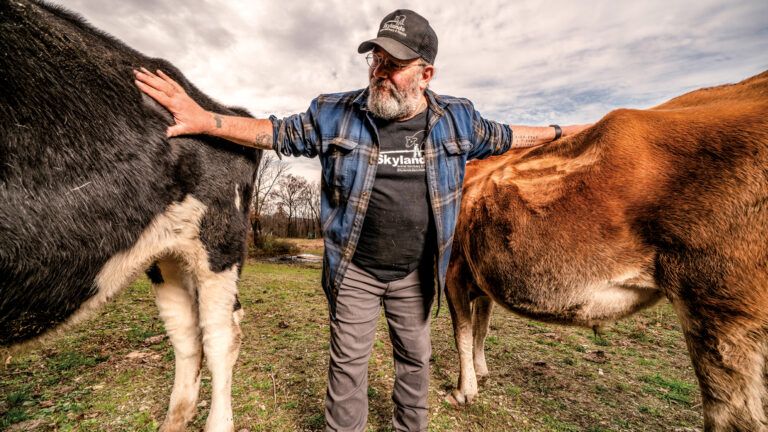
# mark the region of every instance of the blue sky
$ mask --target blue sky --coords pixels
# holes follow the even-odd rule
[[[83,15],[88,21],[150,56],[167,58],[208,94],[225,104],[247,107],[255,116],[287,115],[305,110],[316,94],[359,89],[367,85],[367,65],[356,49],[361,41],[374,37],[381,18],[396,8],[410,8],[425,16],[438,33],[439,47],[432,89],[439,93],[468,97],[485,117],[509,123],[537,125],[591,122],[618,107],[646,108],[693,89],[738,81],[768,69],[768,0],[731,1],[474,1],[450,2],[443,0],[411,2],[346,0],[314,2],[299,1],[129,0],[69,0],[57,2]],[[290,159],[291,171],[316,181],[319,177],[318,160]]]

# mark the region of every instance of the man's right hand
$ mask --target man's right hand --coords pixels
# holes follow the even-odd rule
[[[134,70],[135,82],[139,89],[151,97],[168,110],[173,116],[175,123],[167,129],[167,137],[190,134],[210,133],[217,126],[215,115],[205,110],[192,99],[179,84],[160,70],[155,74],[142,67],[141,70]],[[218,125],[222,124],[219,118]]]

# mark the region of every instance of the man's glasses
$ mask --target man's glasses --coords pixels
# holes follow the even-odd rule
[[[401,71],[413,66],[427,66],[427,64],[422,62],[416,63],[399,63],[392,60],[388,59],[383,56],[370,53],[365,57],[368,65],[372,68],[392,73]]]

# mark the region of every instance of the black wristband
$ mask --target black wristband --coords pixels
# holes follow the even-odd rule
[[[555,141],[559,139],[562,135],[562,130],[560,126],[556,124],[551,124],[553,125],[549,125],[549,127],[553,127],[555,130],[555,138],[551,141]]]

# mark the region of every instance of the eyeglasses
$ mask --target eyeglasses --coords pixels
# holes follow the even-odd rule
[[[410,64],[402,64],[386,58],[383,56],[371,53],[365,57],[368,65],[372,68],[392,73],[399,72],[413,66],[427,66],[427,64],[422,62]]]

